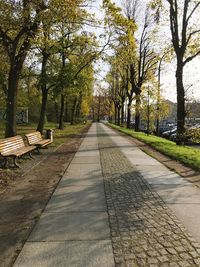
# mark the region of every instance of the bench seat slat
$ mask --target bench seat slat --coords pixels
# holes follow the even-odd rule
[[[39,145],[43,146],[44,145],[52,143],[51,142],[51,140],[49,139],[44,139],[46,140],[42,140],[36,143],[35,144],[35,145]]]
[[[7,152],[11,150],[17,149],[21,149],[21,148],[25,147],[25,145],[22,137],[20,136],[16,136],[14,137],[8,138],[1,140],[0,141],[0,152],[1,154],[5,152]]]
[[[19,146],[23,146],[24,144],[24,142],[12,142],[14,143],[8,142],[3,142],[5,143],[1,143],[0,146],[0,147],[4,147],[7,146],[5,147]]]
[[[34,133],[30,133],[25,135],[28,141],[29,145],[34,145],[38,147],[42,147],[41,148],[46,146],[52,143],[53,142],[49,139],[43,139],[41,133],[39,132],[32,132]]]
[[[5,163],[3,167],[6,167],[7,163],[7,157],[13,157],[13,162],[16,167],[19,167],[16,162],[16,158],[19,157],[36,149],[36,146],[26,146],[22,137],[20,136],[14,136],[16,137],[6,138],[0,141],[0,155],[4,157],[5,159]]]
[[[43,139],[29,139],[29,142],[33,143],[41,141]]]
[[[9,150],[11,151],[1,153],[2,156],[14,156],[18,157],[29,152],[30,152],[36,148],[35,146],[27,146],[29,147],[24,147],[19,150],[20,149]]]

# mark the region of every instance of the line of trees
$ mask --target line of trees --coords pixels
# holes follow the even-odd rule
[[[121,124],[126,123],[128,128],[130,128],[132,110],[134,107],[135,125],[135,130],[139,132],[141,116],[144,111],[147,95],[153,97],[154,115],[158,128],[160,119],[165,115],[166,111],[160,90],[160,74],[162,61],[176,59],[176,73],[177,113],[178,143],[181,143],[185,132],[185,119],[186,115],[184,79],[184,67],[200,54],[200,45],[199,41],[200,25],[196,19],[200,8],[199,0],[149,0],[145,10],[143,1],[137,0],[123,0],[123,8],[121,9],[114,4],[112,0],[103,0],[103,6],[105,13],[105,23],[109,46],[113,51],[112,56],[107,56],[105,60],[110,64],[110,70],[106,78],[109,87],[100,100],[95,96],[92,102],[92,92],[94,84],[94,71],[93,62],[100,57],[108,43],[101,45],[95,34],[88,28],[97,26],[95,19],[88,11],[92,0],[48,0],[30,1],[26,0],[14,1],[0,0],[0,53],[1,57],[0,74],[0,105],[6,109],[6,118],[5,137],[16,135],[16,117],[17,107],[28,106],[30,111],[30,116],[38,123],[37,130],[43,131],[46,116],[58,122],[59,128],[63,129],[63,121],[68,120],[73,124],[76,118],[89,113],[90,108],[98,107],[103,102],[109,115],[114,117],[116,123]],[[159,26],[166,17],[171,35],[171,43],[167,44],[159,39]],[[107,100],[103,101],[106,95]],[[99,91],[103,91],[100,86]]]
[[[114,107],[114,120],[118,125],[126,123],[127,128],[131,128],[131,112],[134,106],[135,113],[134,126],[136,131],[140,131],[140,125],[142,110],[145,104],[145,89],[148,84],[155,90],[157,87],[156,78],[159,56],[154,48],[153,39],[152,22],[152,16],[150,8],[147,7],[146,10],[143,23],[137,26],[136,17],[138,13],[139,5],[139,1],[129,1],[125,2],[124,13],[109,1],[104,1],[104,5],[106,12],[106,21],[108,28],[112,33],[112,47],[114,54],[107,59],[110,65],[110,72],[107,77],[107,81],[109,84],[110,98],[112,99]],[[163,107],[162,99],[157,103],[156,108],[158,107],[158,104]],[[156,97],[156,92],[151,92],[151,96]],[[160,118],[163,113],[161,108],[159,108]],[[128,114],[124,114],[126,110]]]
[[[68,0],[48,1],[44,0],[30,1],[25,0],[17,1],[0,0],[0,53],[1,57],[0,76],[0,105],[6,109],[6,118],[5,137],[15,136],[17,134],[16,119],[17,108],[21,106],[28,106],[30,117],[38,123],[37,130],[43,132],[46,115],[59,123],[59,128],[63,129],[63,121],[67,119],[73,124],[76,118],[88,114],[91,100],[94,80],[94,68],[92,63],[98,58],[102,50],[94,33],[89,30],[89,26],[95,26],[97,23],[92,15],[87,11],[90,1],[84,0]]]
[[[135,122],[135,131],[140,130],[140,126],[141,114],[145,112],[142,109],[142,101],[146,88],[150,89],[150,94],[154,96],[157,100],[156,107],[154,111],[154,117],[157,122],[157,129],[159,126],[159,121],[165,114],[167,109],[164,105],[161,95],[160,88],[160,73],[162,61],[176,58],[176,71],[175,75],[176,79],[177,107],[177,128],[178,133],[177,144],[181,144],[184,139],[186,110],[185,103],[185,91],[183,79],[185,65],[187,64],[200,54],[200,45],[199,40],[200,26],[196,19],[200,8],[200,1],[190,0],[155,0],[149,1],[143,18],[143,23],[141,23],[141,12],[144,14],[144,3],[139,0],[123,0],[124,8],[120,9],[109,0],[105,0],[104,5],[106,12],[106,23],[109,29],[112,33],[112,48],[115,54],[108,59],[110,66],[110,72],[107,80],[109,84],[110,96],[113,102],[114,108],[115,123],[124,124],[124,106],[127,105],[127,113],[126,122],[127,128],[130,128],[131,111],[134,106]],[[169,32],[171,32],[171,43],[167,44],[159,40],[159,29],[161,17],[169,22]],[[137,18],[140,17],[140,23]]]

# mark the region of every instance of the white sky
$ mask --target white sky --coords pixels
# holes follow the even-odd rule
[[[188,95],[190,99],[192,97],[196,99],[200,99],[200,56],[196,58],[185,66],[184,75],[184,80],[185,88],[189,88],[187,91],[187,95]],[[174,62],[168,63],[164,63],[162,68],[161,75],[161,79],[162,89],[164,97],[174,102],[176,102],[176,93],[175,70],[175,60]],[[95,0],[94,8],[91,11],[95,14],[97,18],[101,18],[103,17],[103,13],[100,8],[101,3],[102,5],[102,0]],[[171,42],[171,35],[169,27],[163,27],[161,35],[158,37],[162,40],[163,37],[163,42]],[[108,70],[108,66],[107,66],[101,62],[99,62],[96,66],[101,69],[100,75],[97,79],[102,79],[101,77],[105,75]],[[115,0],[116,4],[120,6],[122,2],[121,0]],[[96,30],[94,31],[100,34],[100,30]],[[144,3],[144,0],[143,1],[141,0],[142,3]],[[149,0],[145,0],[145,2],[147,1]]]

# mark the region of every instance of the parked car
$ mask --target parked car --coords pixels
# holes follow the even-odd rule
[[[174,128],[168,131],[162,133],[161,136],[165,138],[169,139],[171,135],[176,133],[177,131],[177,127]]]
[[[169,136],[169,139],[174,142],[176,141],[177,136],[177,132],[174,133]]]
[[[133,129],[135,128],[135,121],[131,121],[130,124],[130,128]]]
[[[163,133],[170,130],[172,128],[170,127],[166,126],[164,127],[160,127],[159,130],[159,134],[162,135],[162,133]]]
[[[200,128],[200,124],[196,124],[190,127],[187,128],[189,129],[199,129]]]

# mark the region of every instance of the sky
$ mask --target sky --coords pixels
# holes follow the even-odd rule
[[[184,83],[186,91],[186,98],[191,101],[193,99],[200,99],[200,56],[199,56],[185,66],[184,73]],[[174,59],[171,63],[163,63],[161,73],[161,87],[162,93],[165,98],[174,102],[176,102],[176,81],[175,79],[176,63]],[[158,38],[161,39],[161,43],[166,42],[171,43],[171,35],[170,31],[169,26],[162,26]],[[103,18],[103,13],[100,7],[102,3],[102,0],[95,0],[93,5],[94,7],[90,10],[95,14],[97,18]],[[101,70],[97,78],[102,79],[106,74],[109,69],[107,65],[99,61],[95,66]],[[116,0],[114,1],[117,5],[121,6],[123,0]],[[95,29],[95,32],[100,34],[101,30],[99,29]],[[142,16],[138,22],[138,23],[142,23]],[[147,0],[141,0],[142,3],[149,1]]]

